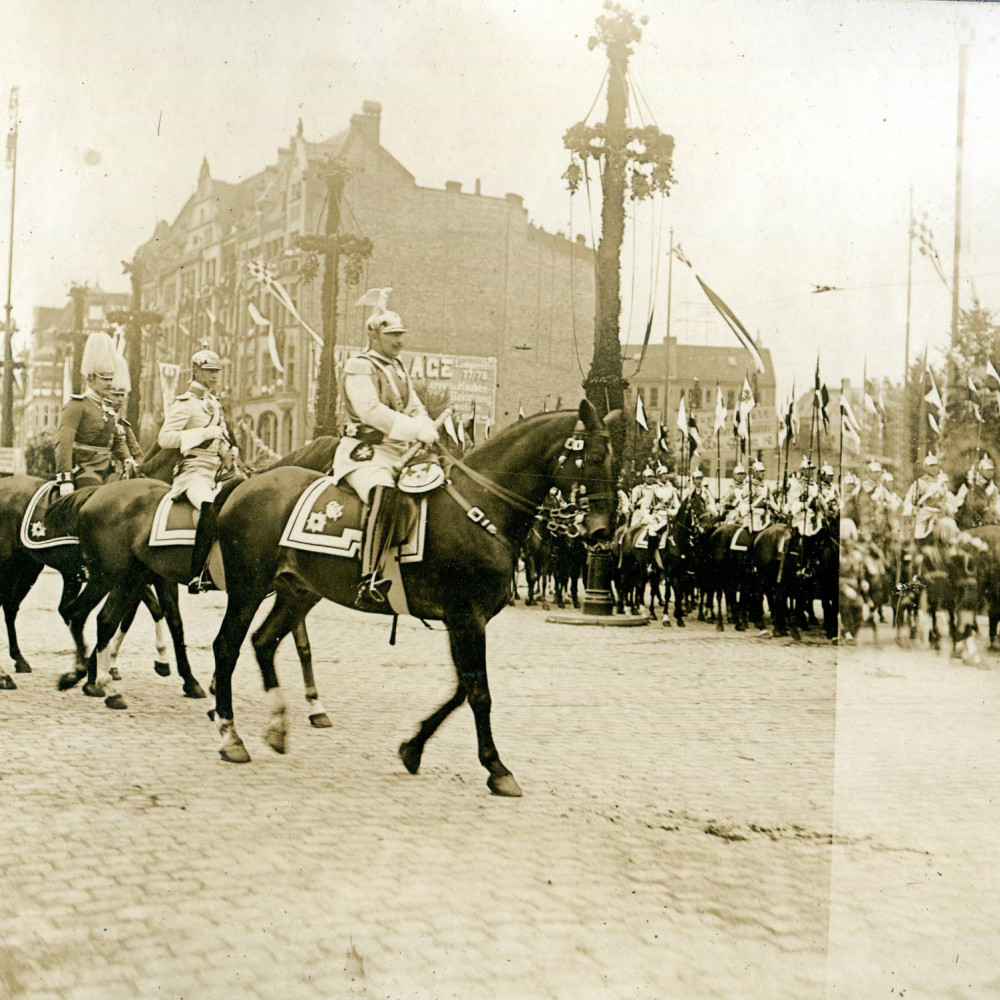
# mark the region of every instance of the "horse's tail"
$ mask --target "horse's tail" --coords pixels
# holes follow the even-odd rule
[[[99,486],[93,485],[80,488],[69,494],[55,500],[48,509],[45,516],[46,522],[50,527],[54,537],[64,535],[75,535],[77,518],[82,507]]]

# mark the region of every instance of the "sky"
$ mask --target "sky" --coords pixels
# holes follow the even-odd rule
[[[649,18],[631,59],[631,119],[675,136],[674,185],[670,197],[637,205],[625,236],[622,335],[640,342],[652,303],[654,342],[669,330],[681,343],[736,343],[694,280],[699,273],[773,354],[780,396],[811,383],[818,354],[825,383],[881,376],[902,380],[910,288],[909,355],[939,359],[950,338],[951,289],[909,240],[910,203],[930,228],[949,285],[954,257],[960,41],[967,41],[959,300],[1000,310],[1000,4],[917,0],[636,0],[629,9]],[[173,220],[195,187],[203,156],[217,178],[235,183],[273,163],[301,117],[306,138],[318,141],[342,131],[366,99],[382,104],[382,143],[425,187],[440,188],[451,179],[489,195],[521,194],[531,220],[549,230],[600,238],[598,191],[571,198],[561,177],[569,162],[561,137],[576,121],[603,122],[605,53],[587,46],[602,5],[596,0],[297,0],[175,0],[137,4],[132,0],[0,0],[0,102],[20,88],[11,299],[20,330],[30,330],[34,306],[62,306],[73,281],[128,291],[120,262],[150,237],[158,219]],[[12,171],[0,171],[0,254],[8,262]],[[668,266],[671,234],[693,267]]]

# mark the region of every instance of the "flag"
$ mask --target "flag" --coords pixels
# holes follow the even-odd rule
[[[642,396],[641,392],[637,392],[636,398],[635,419],[636,423],[648,432],[649,429],[644,409]]]
[[[451,412],[449,409],[446,413],[443,425],[445,431],[455,444],[458,446],[459,442]]]
[[[473,399],[472,408],[472,413],[467,425],[467,434],[466,434],[470,447],[474,447],[476,434],[475,432],[476,418],[476,401]]]
[[[939,412],[943,407],[943,403],[934,379],[932,371],[928,367],[927,372],[929,377],[931,388],[924,396],[925,402]]]
[[[968,401],[975,420],[980,423],[984,422],[981,409],[979,392],[970,374],[968,377],[967,390],[968,388]]]
[[[269,323],[267,334],[267,344],[269,356],[272,364],[277,372],[283,374],[285,369],[280,360],[279,354],[273,328]]]
[[[866,379],[864,387],[864,410],[872,415],[877,415],[878,411],[877,405],[875,401],[873,388],[870,380]]]
[[[687,430],[689,446],[689,456],[693,456],[700,448],[702,443],[696,417],[693,412],[688,419],[688,430]]]
[[[263,316],[257,307],[252,301],[248,305],[248,311],[254,323],[259,326],[270,326],[271,324],[270,320]]]
[[[714,419],[713,433],[718,434],[726,424],[727,412],[721,387],[717,382],[717,396]]]
[[[178,321],[178,326],[181,332],[186,338],[191,339],[191,330],[184,324]]]
[[[682,390],[680,398],[677,416],[677,426],[683,436],[687,436],[688,426],[684,391]]]
[[[303,319],[287,291],[278,278],[276,269],[258,260],[254,260],[247,263],[247,270],[252,280],[260,283],[262,287],[278,300],[291,314],[295,320],[313,339],[318,346],[323,347],[324,339]]]
[[[991,360],[988,359],[986,369],[986,378],[992,378],[997,384],[998,388],[1000,388],[1000,376],[993,365]]]
[[[213,311],[205,304],[204,308],[207,315],[210,321],[211,326],[214,327],[217,322],[217,318]]]
[[[525,412],[522,404],[520,400],[519,401],[518,420],[525,420]]]
[[[460,447],[464,450],[466,446],[466,441],[463,424],[461,420],[459,420],[456,426],[458,441]]]
[[[845,441],[851,442],[854,451],[860,453],[861,447],[861,439],[857,429],[852,422],[854,420],[853,413],[849,414],[849,409],[842,409],[842,421],[841,430],[842,436]]]
[[[844,422],[858,438],[860,443],[860,437],[861,427],[846,396],[842,393],[840,397],[839,405],[844,418]]]
[[[742,418],[741,422],[744,426],[747,424],[750,413],[755,406],[755,402],[749,381],[746,377],[744,383],[740,398],[739,409]]]
[[[666,430],[662,423],[658,421],[657,424],[657,447],[660,452],[667,453],[669,452],[669,443]]]
[[[940,428],[937,419],[933,413],[928,412],[927,416],[930,427],[935,434],[939,436],[940,434]]]
[[[760,373],[764,373],[766,369],[758,350],[752,338],[732,311],[721,299],[718,295],[705,284],[697,274],[696,278],[709,300],[720,314],[742,345],[750,354],[754,363],[755,370]]]

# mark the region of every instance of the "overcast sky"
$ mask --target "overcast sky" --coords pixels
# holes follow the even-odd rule
[[[21,91],[12,299],[16,322],[28,330],[35,305],[62,305],[72,280],[127,291],[119,262],[150,236],[158,218],[173,220],[194,188],[203,155],[216,178],[236,182],[272,163],[302,117],[306,138],[320,141],[343,129],[365,99],[382,103],[382,144],[428,188],[481,179],[483,194],[520,193],[533,222],[568,233],[572,204],[561,175],[568,164],[562,133],[589,112],[601,84],[606,55],[586,45],[602,6],[595,0],[390,0],[220,0],[135,3],[131,0],[1,0],[0,85],[4,101],[15,84]],[[953,261],[959,39],[969,32],[960,291],[965,306],[975,291],[986,307],[1000,307],[1000,4],[924,0],[673,0],[630,5],[650,18],[630,64],[642,98],[630,107],[634,122],[652,122],[675,137],[675,189],[657,208],[641,205],[627,235],[622,326],[640,340],[649,303],[649,275],[659,273],[654,340],[666,331],[669,228],[696,270],[773,353],[781,392],[809,382],[820,349],[824,381],[860,380],[867,353],[869,374],[902,378],[906,321],[909,198],[928,219],[949,282]],[[911,354],[946,347],[950,328],[951,294],[925,258],[913,253]],[[683,343],[735,343],[685,267],[674,264],[671,330]],[[0,173],[0,246],[6,279],[11,173]],[[582,193],[572,203],[573,231],[600,235]],[[588,121],[603,122],[607,105],[602,95]],[[843,289],[816,295],[814,284]]]

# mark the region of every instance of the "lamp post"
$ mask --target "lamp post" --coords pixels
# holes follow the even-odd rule
[[[7,139],[7,155],[6,164],[12,171],[11,194],[10,229],[7,280],[7,295],[5,307],[3,396],[2,413],[0,417],[2,424],[2,447],[13,447],[13,401],[14,369],[12,340],[14,331],[11,318],[12,309],[11,296],[13,253],[18,123],[18,86],[11,89],[9,106],[11,118],[11,124]]]

